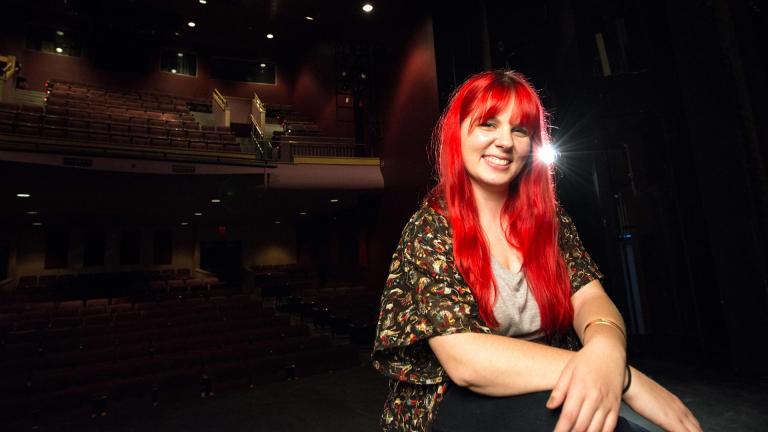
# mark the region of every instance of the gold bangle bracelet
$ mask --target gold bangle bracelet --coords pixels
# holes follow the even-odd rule
[[[625,341],[626,339],[626,335],[625,331],[619,324],[614,321],[603,318],[598,318],[593,320],[586,324],[582,333],[582,337],[584,337],[588,328],[593,324],[599,324],[608,325],[614,328],[619,331]]]

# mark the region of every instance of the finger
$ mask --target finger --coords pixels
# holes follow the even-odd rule
[[[602,432],[613,432],[617,426],[619,415],[618,411],[611,410],[606,416],[606,419],[603,426]]]
[[[562,410],[555,428],[555,432],[566,432],[572,429],[576,421],[581,410],[581,407],[584,402],[584,397],[583,393],[576,391],[572,391],[568,395],[564,402]]]
[[[574,430],[580,432],[590,430],[592,423],[598,415],[601,399],[597,396],[590,396],[585,399],[579,410],[578,415],[573,427]],[[599,421],[603,422],[603,415],[599,415]]]
[[[606,418],[606,414],[603,410],[598,408],[594,413],[588,426],[587,429],[579,429],[579,421],[577,421],[576,430],[585,430],[588,432],[601,432],[604,430],[604,426]]]
[[[572,368],[568,365],[566,365],[556,383],[546,404],[547,409],[554,409],[560,406],[563,402],[565,400],[572,376]]]

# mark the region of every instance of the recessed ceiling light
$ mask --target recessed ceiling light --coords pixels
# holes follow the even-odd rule
[[[22,198],[27,198],[31,197],[31,195],[27,193],[17,193],[17,197]]]
[[[314,17],[310,16],[306,16],[305,19],[311,21],[315,20],[314,19]]]
[[[265,68],[266,66],[266,64],[265,63],[261,63],[260,66],[261,68]]]
[[[195,216],[202,216],[203,213],[199,212],[195,212],[194,215]]]
[[[299,214],[303,216],[307,215],[307,212],[300,212]]]
[[[207,4],[207,0],[199,0],[199,3],[202,4]]]
[[[29,215],[35,215],[39,213],[36,211],[27,211],[26,214]]]
[[[366,79],[367,77],[368,76],[364,73],[361,73],[360,77],[362,78],[360,79]]]
[[[273,39],[274,37],[275,36],[271,33],[269,33],[265,36],[269,39]]]
[[[186,226],[190,224],[187,222],[181,222],[181,226]]]
[[[369,13],[373,10],[373,6],[369,3],[367,3],[363,5],[362,10],[367,13]]]
[[[35,226],[42,226],[42,222],[33,222],[32,225]]]
[[[177,72],[177,70],[175,69],[171,69],[171,73],[176,74]]]
[[[219,199],[213,198],[215,199],[211,199],[211,202],[214,203],[219,203],[222,201]]]
[[[196,23],[192,21],[190,21],[189,23],[188,21],[188,26],[191,27],[195,27],[196,25]]]
[[[282,222],[278,220],[277,219],[274,223],[276,224],[280,224]]]
[[[332,203],[336,203],[340,201],[337,199],[330,199],[331,204]]]
[[[56,47],[55,50],[58,53],[63,53],[63,49],[60,47]]]
[[[177,55],[177,57],[182,57],[185,55],[181,52],[178,52]]]
[[[178,32],[174,32],[175,37],[176,36],[180,36],[180,33]]]
[[[64,34],[65,33],[61,30],[57,30],[56,33],[59,36],[63,36]]]

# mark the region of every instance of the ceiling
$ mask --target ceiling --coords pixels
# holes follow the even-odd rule
[[[34,25],[61,26],[83,33],[85,37],[112,38],[131,36],[148,42],[185,45],[191,47],[214,47],[218,50],[228,49],[233,54],[284,49],[289,47],[302,48],[309,41],[361,41],[375,39],[381,40],[403,23],[405,18],[414,13],[415,6],[402,0],[371,2],[375,8],[369,15],[362,11],[363,1],[353,0],[316,1],[306,0],[207,0],[206,5],[195,0],[7,0],[3,10],[17,15],[17,22],[25,22]],[[270,40],[266,38],[266,33],[273,33],[276,37]],[[193,29],[186,24],[191,20],[197,24]]]

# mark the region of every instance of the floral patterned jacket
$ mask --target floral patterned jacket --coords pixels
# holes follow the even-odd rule
[[[425,203],[412,217],[404,229],[398,246],[393,256],[381,304],[372,362],[375,369],[390,378],[390,393],[385,403],[380,425],[384,431],[428,431],[450,382],[446,373],[426,342],[430,337],[462,332],[494,333],[480,318],[476,302],[454,263],[452,233],[447,219]],[[570,275],[572,293],[590,281],[603,276],[583,247],[571,218],[558,205],[559,227],[558,243]],[[539,342],[574,350],[580,346],[574,332]]]

